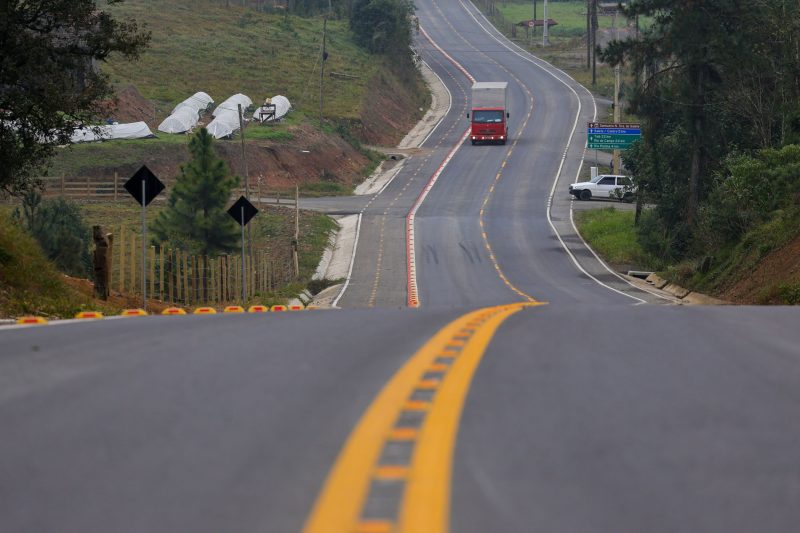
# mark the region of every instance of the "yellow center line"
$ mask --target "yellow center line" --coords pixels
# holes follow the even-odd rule
[[[508,317],[525,308],[542,304],[527,302],[481,309],[462,316],[444,327],[401,367],[376,397],[349,436],[330,472],[303,529],[303,533],[351,533],[355,531],[370,531],[369,527],[384,527],[398,519],[393,533],[446,533],[448,529],[450,484],[452,457],[460,414],[475,370],[496,330]],[[381,517],[381,521],[363,521],[361,516],[373,479],[395,479],[406,483],[398,517]],[[435,389],[420,429],[394,426],[399,414],[409,407],[409,399],[422,383]],[[442,382],[422,379],[455,336],[463,338],[465,327],[475,330],[445,373]],[[388,441],[410,441],[414,447],[410,465],[380,465],[381,450]]]

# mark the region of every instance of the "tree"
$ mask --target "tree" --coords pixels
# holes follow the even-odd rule
[[[413,3],[408,0],[355,0],[350,17],[350,26],[358,43],[373,53],[380,54],[394,55],[400,58],[411,58],[410,48],[412,39],[412,25]]]
[[[226,212],[226,207],[234,187],[238,186],[238,179],[231,176],[227,166],[214,152],[212,137],[204,127],[190,140],[189,147],[192,158],[189,163],[181,167],[181,172],[171,192],[166,209],[160,213],[152,228],[155,237],[162,241],[168,241],[174,245],[203,256],[211,256],[235,251],[239,242],[239,232],[235,222]]]
[[[36,190],[31,190],[24,195],[21,208],[15,210],[13,218],[36,239],[47,257],[54,263],[59,270],[73,276],[84,277],[89,273],[91,264],[89,249],[91,234],[78,205],[62,198],[43,200]]]
[[[33,178],[42,172],[57,145],[67,144],[73,131],[82,124],[90,123],[100,110],[100,103],[112,94],[112,86],[96,65],[105,60],[112,54],[117,53],[134,60],[148,43],[151,35],[132,20],[120,21],[98,8],[96,0],[3,0],[0,4],[0,189],[13,193],[19,193],[36,185]],[[119,3],[123,0],[106,0],[107,5]]]

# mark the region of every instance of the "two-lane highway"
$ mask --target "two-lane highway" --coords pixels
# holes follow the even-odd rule
[[[472,4],[459,0],[418,0],[419,53],[443,81],[452,98],[448,114],[382,193],[359,200],[336,200],[338,208],[361,212],[358,247],[340,309],[251,315],[144,317],[0,329],[0,530],[4,533],[183,532],[426,533],[503,531],[526,533],[790,532],[800,528],[800,310],[795,308],[695,307],[640,304],[659,301],[609,272],[575,234],[566,186],[580,172],[586,140],[580,126],[595,115],[593,97],[566,75],[515,47],[495,31]],[[506,147],[463,144],[470,79],[510,82],[513,139]],[[420,307],[409,310],[409,286],[415,286]]]

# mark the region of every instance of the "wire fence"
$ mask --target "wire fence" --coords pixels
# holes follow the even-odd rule
[[[168,303],[188,306],[203,304],[222,304],[241,301],[243,283],[247,299],[270,293],[294,280],[294,268],[291,258],[277,260],[264,251],[258,250],[244,257],[244,265],[240,255],[223,255],[214,257],[194,255],[181,250],[162,246],[149,246],[145,248],[147,259],[146,279],[143,279],[141,234],[122,226],[113,229],[112,262],[110,287],[122,293],[140,295],[143,291],[143,281],[147,283],[148,296]]]

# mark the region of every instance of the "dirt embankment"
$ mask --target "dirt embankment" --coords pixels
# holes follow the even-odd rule
[[[284,128],[280,140],[248,140],[246,152],[250,182],[255,188],[260,181],[263,190],[290,189],[299,184],[326,182],[351,188],[360,182],[371,167],[369,158],[340,136],[323,132],[307,123]],[[366,144],[395,146],[421,117],[429,100],[426,87],[416,75],[399,76],[382,68],[380,73],[371,79],[362,105],[361,118],[346,124],[353,137]],[[97,154],[71,169],[75,177],[94,176],[98,177],[129,176],[144,162],[157,174],[169,181],[179,174],[181,166],[190,159],[186,144],[155,141],[150,145],[130,149],[126,157],[117,158],[103,157],[104,146],[96,145]],[[139,94],[135,87],[129,86],[119,90],[115,104],[109,106],[108,115],[119,122],[146,121],[154,132],[161,117],[155,117],[153,104]],[[240,141],[236,138],[232,140],[221,140],[216,143],[217,153],[227,162],[233,173],[240,176],[244,175]],[[255,131],[259,126],[251,125],[247,131]],[[143,152],[134,156],[136,150]]]
[[[769,254],[761,260],[752,272],[724,291],[720,296],[729,301],[742,304],[800,304],[800,235],[783,247]]]

